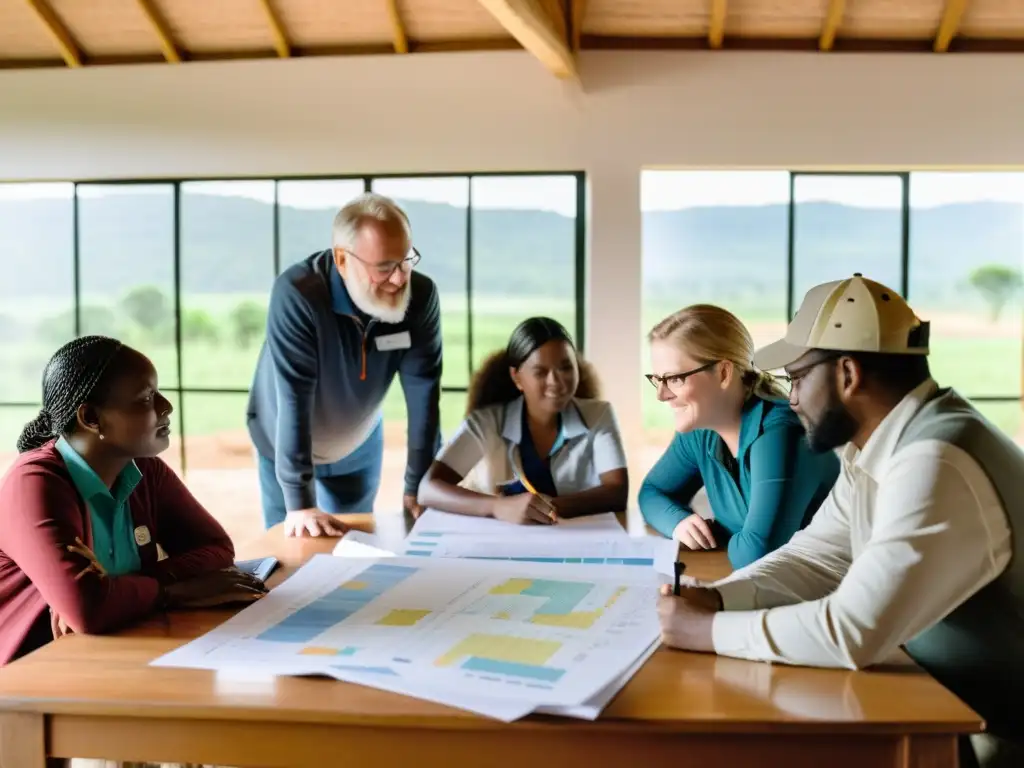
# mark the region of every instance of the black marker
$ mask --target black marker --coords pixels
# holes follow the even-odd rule
[[[685,563],[677,560],[674,564],[674,590],[673,592],[675,596],[680,596],[680,579],[684,572],[686,567]]]

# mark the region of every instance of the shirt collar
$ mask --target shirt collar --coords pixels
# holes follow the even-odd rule
[[[113,489],[109,489],[85,460],[62,435],[56,442],[55,447],[63,458],[76,488],[86,501],[90,501],[97,496],[102,496],[120,503],[127,499],[141,480],[142,474],[133,460],[122,471],[115,482]]]
[[[505,409],[502,432],[502,437],[512,443],[518,445],[522,443],[522,420],[525,416],[524,399],[520,396],[506,405]],[[584,421],[576,405],[575,400],[571,400],[569,404],[561,413],[561,431],[555,445],[555,449],[566,441],[589,433],[589,428]]]
[[[924,404],[934,395],[938,388],[937,384],[933,379],[929,378],[907,394],[884,418],[868,439],[863,449],[859,451],[852,442],[843,449],[843,460],[854,465],[877,481],[882,473],[885,465],[894,453],[898,442],[906,427]]]
[[[762,433],[762,424],[765,408],[765,400],[757,396],[752,396],[745,404],[741,414],[741,422],[739,438],[738,451],[741,456],[748,450],[754,441]]]

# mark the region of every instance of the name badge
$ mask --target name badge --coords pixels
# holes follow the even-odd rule
[[[376,346],[379,351],[392,351],[396,350],[407,349],[411,347],[411,336],[409,331],[403,331],[401,332],[379,336],[375,337]]]
[[[149,544],[151,541],[151,535],[148,527],[143,525],[135,528],[134,531],[134,537],[137,545],[142,546]]]

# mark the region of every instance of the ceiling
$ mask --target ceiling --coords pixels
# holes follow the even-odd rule
[[[179,65],[196,60],[386,53],[413,55],[439,51],[526,48],[557,77],[576,76],[576,52],[582,49],[630,49],[673,48],[910,51],[932,54],[989,51],[1024,51],[1024,0],[0,0],[0,68],[83,67],[149,62]]]

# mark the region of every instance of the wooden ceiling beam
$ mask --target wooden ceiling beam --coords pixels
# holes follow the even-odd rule
[[[581,50],[581,39],[587,6],[587,0],[568,0],[571,4],[570,10],[571,22],[571,50],[575,55]]]
[[[268,21],[274,41],[274,47],[277,53],[280,58],[287,58],[291,56],[291,48],[282,23],[273,5],[273,0],[260,0]]]
[[[555,76],[564,79],[575,79],[577,75],[576,61],[566,41],[565,18],[555,19],[538,0],[479,0],[480,4],[491,14],[520,45],[534,56]]]
[[[46,0],[26,0],[29,6],[35,13],[56,43],[63,59],[68,67],[76,68],[83,66],[83,57],[80,49],[67,28],[50,6]]]
[[[842,20],[845,8],[845,0],[830,0],[826,17],[824,21],[819,40],[819,50],[824,51],[829,51],[833,49],[836,36]]]
[[[398,0],[384,0],[387,4],[388,12],[392,29],[393,43],[395,52],[401,54],[405,54],[409,52],[409,45],[407,36],[398,5]]]
[[[710,22],[708,36],[708,44],[713,49],[718,49],[722,48],[724,40],[724,35],[727,12],[727,0],[711,0]]]
[[[947,0],[934,42],[933,51],[940,53],[947,52],[951,43],[958,31],[964,13],[969,0]]]
[[[181,63],[182,55],[174,41],[169,29],[159,11],[152,0],[138,0],[138,4],[156,33],[163,55],[167,62],[174,63]]]

